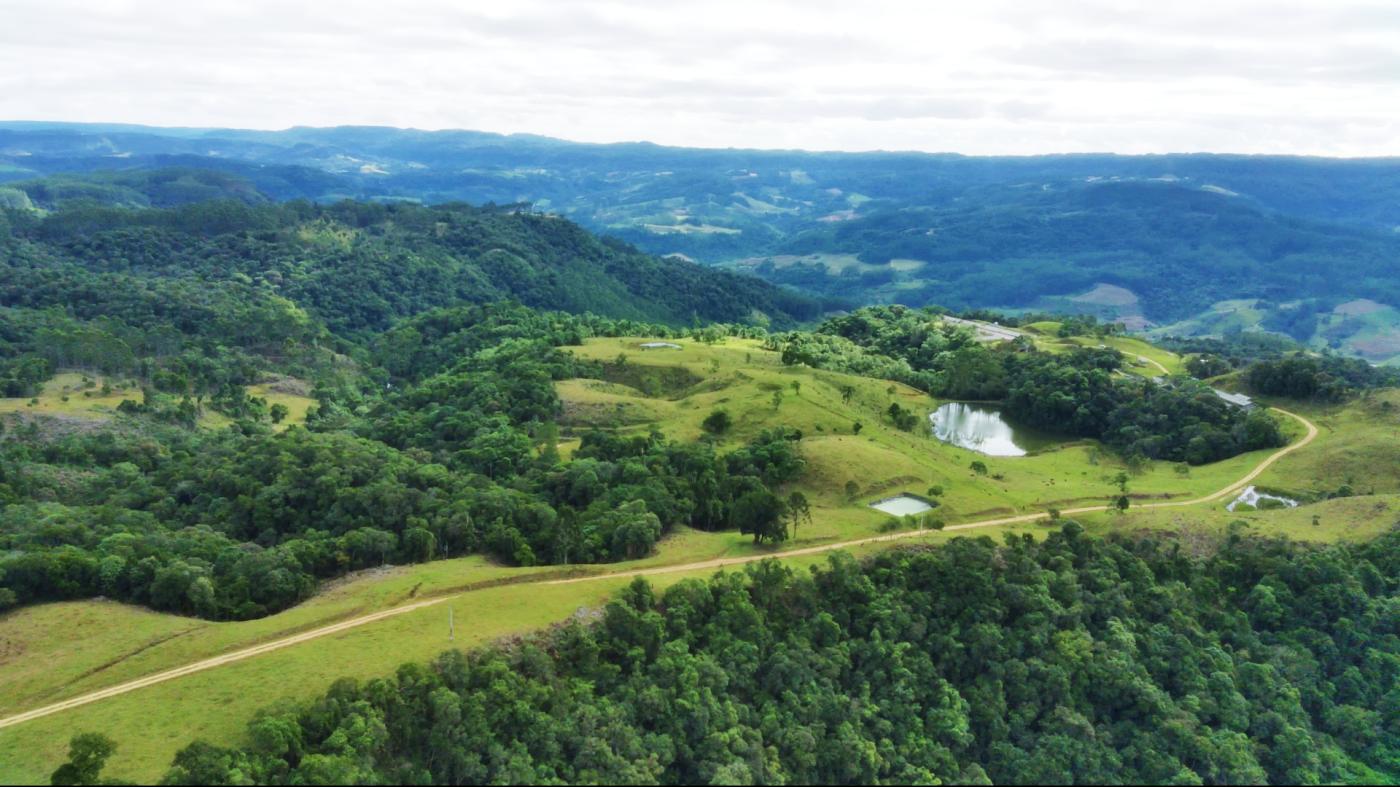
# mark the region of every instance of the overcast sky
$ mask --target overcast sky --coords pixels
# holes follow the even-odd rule
[[[1164,0],[1141,4],[1090,0],[923,2],[875,0],[724,0],[581,2],[566,0],[340,0],[314,3],[295,0],[0,0],[0,119],[96,121],[261,128],[313,125],[365,124],[535,133],[586,141],[651,140],[662,144],[823,149],[909,149],[981,153],[1225,151],[1338,155],[1400,155],[1400,2]]]

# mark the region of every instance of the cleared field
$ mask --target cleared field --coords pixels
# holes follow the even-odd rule
[[[308,410],[316,404],[316,400],[308,396],[278,390],[274,385],[261,384],[248,387],[248,395],[265,399],[269,407],[280,404],[287,408],[288,414],[282,422],[273,427],[280,431],[294,425],[300,425],[305,423]]]
[[[1124,371],[1142,376],[1151,377],[1185,373],[1184,359],[1179,355],[1157,347],[1141,339],[1125,336],[1094,337],[1078,336],[1062,338],[1056,335],[1061,323],[1045,321],[1030,324],[1022,328],[1035,335],[1036,347],[1049,352],[1062,353],[1081,347],[1092,348],[1102,346],[1119,350],[1125,357]]]
[[[829,276],[839,276],[848,271],[862,274],[890,270],[903,274],[910,274],[925,268],[928,263],[922,260],[903,258],[893,259],[884,264],[874,264],[863,262],[855,254],[825,253],[815,253],[806,255],[772,255],[761,257],[748,258],[731,263],[736,267],[754,268],[768,261],[780,269],[795,265],[821,265]]]
[[[1259,484],[1289,491],[1295,497],[1324,492],[1334,492],[1344,484],[1359,494],[1400,494],[1400,390],[1385,390],[1341,406],[1290,404],[1290,408],[1312,421],[1320,430],[1321,436],[1308,450],[1285,457],[1260,477]]]
[[[1221,537],[1234,525],[1249,535],[1276,535],[1304,541],[1363,541],[1378,536],[1394,527],[1400,519],[1400,495],[1377,495],[1328,500],[1292,509],[1233,513],[1224,510],[1223,505],[1185,509],[1131,509],[1124,514],[1104,512],[1077,516],[1093,532],[1151,530],[1188,536]]]
[[[123,400],[141,401],[143,395],[140,385],[132,380],[75,372],[63,372],[56,375],[46,383],[39,396],[28,398],[0,398],[0,414],[34,415],[71,421],[93,423],[109,420],[116,415],[118,407]],[[288,408],[288,417],[275,428],[284,429],[291,425],[304,423],[308,409],[316,403],[311,397],[279,391],[268,385],[255,385],[248,388],[249,395],[265,398],[270,406],[279,403]],[[232,423],[231,418],[207,408],[200,417],[199,426],[216,430]]]
[[[1331,347],[1359,355],[1374,363],[1389,364],[1400,363],[1400,310],[1368,299],[1358,299],[1338,304],[1333,310],[1317,313],[1316,331],[1304,342],[1310,347],[1321,350]],[[1269,313],[1256,299],[1218,301],[1207,311],[1183,321],[1153,328],[1146,332],[1147,337],[1186,336],[1219,336],[1231,330],[1267,331],[1263,324]]]
[[[1032,514],[1047,507],[1091,509],[1077,516],[1096,530],[1177,529],[1198,518],[1217,531],[1242,518],[1259,531],[1322,539],[1361,537],[1386,525],[1385,506],[1400,505],[1400,498],[1351,498],[1285,511],[1225,514],[1222,499],[1189,508],[1147,509],[1141,505],[1194,499],[1234,484],[1262,460],[1262,453],[1204,467],[1156,466],[1129,481],[1136,505],[1125,515],[1102,513],[1121,465],[1091,444],[1077,443],[1029,457],[998,459],[944,445],[924,435],[898,431],[880,418],[891,400],[925,413],[938,403],[914,390],[886,382],[786,366],[752,341],[728,341],[711,347],[683,341],[681,350],[642,351],[642,339],[599,339],[576,351],[610,363],[609,380],[560,382],[566,405],[606,403],[646,409],[653,421],[618,424],[623,431],[657,428],[678,439],[698,438],[700,421],[717,406],[729,410],[736,424],[723,443],[734,447],[771,425],[791,425],[803,430],[807,472],[797,485],[812,500],[814,520],[781,548],[757,548],[743,535],[677,529],[645,560],[611,566],[506,568],[476,557],[366,572],[333,584],[313,600],[278,615],[245,623],[208,623],[97,601],[32,607],[0,618],[0,717],[367,614],[451,596],[438,603],[0,730],[0,781],[45,782],[75,731],[103,730],[120,744],[108,775],[145,781],[160,777],[174,752],[195,738],[235,744],[258,709],[279,702],[314,697],[339,677],[386,677],[399,663],[428,659],[448,647],[468,647],[535,629],[600,606],[629,579],[618,572],[664,569],[648,579],[662,588],[687,576],[707,576],[715,569],[664,570],[716,560],[755,557],[877,537],[888,518],[866,503],[904,490],[924,495],[931,484],[945,487],[938,513],[951,524]],[[1384,407],[1375,401],[1344,409],[1308,411],[1333,423],[1313,443],[1270,466],[1256,482],[1285,487],[1318,470],[1311,457],[1328,449],[1336,454],[1327,472],[1356,473],[1375,460],[1385,438],[1370,439],[1357,451],[1332,444],[1367,438],[1366,422]],[[936,543],[959,535],[994,536],[1009,530],[1042,534],[1051,530],[1038,515],[1034,521],[943,532],[897,530],[898,543]],[[782,559],[797,566],[824,563],[827,554],[788,554]],[[858,555],[889,547],[890,542],[872,541],[847,547]],[[455,614],[457,639],[447,639],[447,609]],[[544,583],[584,574],[590,581],[564,585]],[[989,465],[985,477],[968,469],[974,457]],[[1369,473],[1399,475],[1394,462]],[[850,479],[859,485],[853,500],[844,491]],[[841,388],[855,389],[845,402]],[[856,419],[865,427],[852,435]],[[1323,511],[1314,527],[1312,511]]]
[[[905,491],[923,495],[932,485],[944,487],[939,515],[951,523],[992,515],[1105,503],[1117,494],[1113,478],[1126,468],[1117,458],[1088,441],[1075,441],[1024,457],[997,458],[940,443],[923,424],[910,433],[893,428],[886,413],[892,401],[925,416],[941,403],[912,388],[880,380],[782,365],[777,353],[763,350],[757,341],[731,340],[712,346],[685,341],[681,350],[638,351],[642,339],[591,339],[575,353],[606,362],[625,354],[627,370],[608,366],[609,381],[566,381],[558,386],[567,411],[600,413],[586,425],[643,431],[654,427],[675,439],[694,440],[703,434],[700,424],[715,409],[726,409],[736,425],[723,442],[733,448],[765,429],[787,424],[804,432],[802,447],[809,468],[797,486],[813,502],[815,523],[800,538],[850,538],[872,531],[888,518],[867,506],[873,499]],[[1181,499],[1219,488],[1242,475],[1269,452],[1265,450],[1203,467],[1158,463],[1131,478],[1129,494],[1141,501]],[[846,483],[853,480],[859,489],[854,499],[846,497]],[[1151,348],[1142,341],[1124,339],[1127,349]],[[989,468],[985,476],[971,470],[974,459]],[[649,384],[657,394],[648,397],[640,392]],[[1159,351],[1165,361],[1177,363],[1175,356]],[[638,385],[619,385],[623,381],[653,381]],[[853,391],[848,402],[842,392],[847,385]],[[1290,419],[1283,419],[1286,430],[1296,428]],[[694,380],[689,386],[669,382]],[[783,395],[775,407],[774,393]]]
[[[125,399],[139,399],[141,395],[140,387],[131,381],[73,372],[58,373],[47,382],[38,396],[30,398],[0,398],[0,413],[19,413],[91,420],[103,420],[115,414],[117,406]]]
[[[662,235],[671,234],[711,234],[734,235],[740,234],[741,230],[733,228],[704,224],[642,224],[643,228],[653,233]]]

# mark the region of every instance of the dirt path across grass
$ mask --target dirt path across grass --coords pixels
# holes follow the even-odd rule
[[[195,673],[232,663],[461,597],[472,591],[428,599],[357,617],[161,672],[1,719],[0,728],[5,728]],[[890,534],[770,553],[616,572],[607,572],[566,579],[536,580],[540,584],[569,584],[632,577],[716,569],[768,559],[804,556],[859,546],[927,535],[929,530],[914,530]],[[1318,428],[1302,416],[1274,408],[1278,412],[1296,419],[1306,428],[1306,436],[1267,457],[1244,477],[1217,492],[1192,500],[1143,504],[1137,508],[1181,507],[1213,502],[1241,490],[1282,457],[1311,443],[1318,434]],[[946,531],[956,531],[1032,522],[1045,518],[1042,512],[947,526]],[[1089,506],[1064,510],[1062,514],[1102,512],[1105,506]]]
[[[1171,375],[1170,371],[1162,364],[1144,355],[1138,355],[1137,358],[1141,361],[1148,363],[1156,367],[1165,375]]]

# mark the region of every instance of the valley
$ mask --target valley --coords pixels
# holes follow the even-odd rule
[[[605,391],[583,378],[557,382],[566,413],[578,405],[621,432],[657,429],[679,439],[695,439],[710,408],[728,407],[735,425],[724,439],[736,445],[778,422],[801,429],[807,469],[794,485],[812,500],[813,517],[783,547],[757,547],[739,533],[680,529],[659,541],[654,557],[604,566],[504,567],[476,557],[366,571],[346,578],[286,612],[246,623],[212,623],[163,615],[106,601],[72,602],[31,607],[0,618],[7,665],[20,656],[43,671],[5,670],[0,693],[0,762],[16,763],[1,774],[7,781],[40,782],[73,730],[110,729],[120,748],[108,773],[121,778],[153,780],[176,750],[195,737],[232,745],[259,707],[317,696],[334,678],[382,676],[404,661],[428,659],[444,648],[484,644],[598,609],[632,577],[645,576],[657,587],[772,557],[794,566],[820,565],[833,549],[863,554],[906,543],[940,543],[965,533],[1025,532],[1039,538],[1050,532],[1044,512],[1055,507],[1097,532],[1161,531],[1212,540],[1241,520],[1254,531],[1307,540],[1364,540],[1388,528],[1386,514],[1400,503],[1400,480],[1374,452],[1393,451],[1400,421],[1388,414],[1383,431],[1364,425],[1397,396],[1293,415],[1290,445],[1180,472],[1166,463],[1135,471],[1130,484],[1134,501],[1125,514],[1105,512],[1121,463],[1089,444],[1065,445],[1026,457],[986,457],[988,476],[967,471],[975,453],[896,429],[879,415],[891,397],[930,412],[937,402],[900,384],[784,364],[757,340],[667,340],[681,349],[641,350],[644,338],[592,339],[573,351],[582,358],[625,362],[605,367]],[[1246,483],[1303,492],[1325,477],[1371,483],[1366,496],[1311,503],[1297,509],[1229,515],[1223,507]],[[936,510],[943,529],[904,525],[883,533],[888,518],[869,508],[869,500],[906,490],[922,495],[930,485],[943,486]],[[456,639],[449,639],[446,609],[454,612]],[[857,418],[867,423],[857,436],[848,432]],[[848,497],[845,484],[857,479],[858,494]],[[638,381],[652,396],[618,380]],[[616,416],[630,409],[647,420]],[[786,392],[775,409],[773,391]],[[689,383],[664,387],[664,378]],[[857,389],[843,402],[845,386]],[[294,683],[275,677],[295,673]]]
[[[589,145],[533,136],[378,128],[301,128],[279,131],[55,124],[0,124],[0,192],[6,200],[48,211],[80,198],[128,207],[170,207],[219,197],[259,205],[288,199],[495,203],[560,216],[653,254],[671,255],[744,272],[848,305],[878,303],[1089,314],[1158,336],[1221,336],[1241,329],[1289,338],[1314,349],[1330,348],[1385,364],[1400,356],[1399,295],[1395,289],[1400,163],[1384,158],[1337,161],[1307,157],[1206,155],[969,157],[949,154],[710,150],[637,144]]]
[[[0,17],[0,602],[0,785],[1400,785],[1400,59],[1400,16],[1378,0],[1180,2],[1147,11],[1094,3],[640,3],[628,2],[198,3],[11,0]]]
[[[1309,565],[1327,563],[1353,608],[1376,609],[1394,590],[1385,572],[1400,498],[1400,396],[1393,371],[1325,349],[1306,329],[1382,342],[1389,313],[1385,291],[1283,299],[1340,253],[1360,290],[1386,280],[1389,244],[1362,220],[1342,227],[1280,217],[1233,188],[1128,177],[1090,182],[1076,167],[1125,165],[1087,156],[1038,192],[962,183],[937,196],[835,186],[818,166],[784,181],[809,197],[761,189],[768,169],[738,165],[719,178],[744,182],[740,208],[700,208],[674,189],[709,188],[673,171],[606,210],[615,234],[631,237],[631,207],[646,206],[643,230],[673,247],[596,236],[573,222],[593,197],[533,198],[557,167],[511,169],[521,200],[480,206],[359,190],[361,177],[393,179],[396,165],[359,156],[353,172],[231,160],[217,170],[90,169],[0,185],[0,765],[0,780],[44,784],[88,732],[115,745],[103,776],[136,781],[465,781],[602,780],[552,742],[519,755],[524,737],[588,735],[604,717],[621,744],[558,744],[634,752],[595,773],[641,781],[635,762],[705,780],[778,766],[676,752],[716,738],[674,727],[665,741],[644,732],[681,717],[656,710],[691,681],[764,682],[706,689],[726,734],[783,748],[786,765],[815,778],[864,761],[865,775],[948,781],[984,766],[1010,782],[1034,769],[1004,752],[1056,741],[1073,713],[1107,720],[1111,703],[1095,694],[1125,631],[1159,648],[1188,636],[1196,655],[1229,649],[1235,674],[1288,669],[1286,659],[1327,659],[1326,676],[1353,694],[1276,711],[1330,760],[1313,770],[1345,781],[1386,763],[1384,748],[1359,748],[1385,680],[1338,678],[1387,644],[1374,612],[1360,617],[1374,648],[1335,658],[1319,643],[1343,624],[1307,615],[1346,606],[1312,599]],[[786,699],[810,656],[833,678],[820,703],[874,691],[870,717],[816,720]],[[1226,729],[1189,687],[1144,656],[1131,683],[1209,734]],[[941,712],[943,754],[882,743],[900,691]],[[435,718],[423,688],[448,708],[501,699],[495,720],[446,745],[420,731]],[[748,715],[750,706],[780,708],[814,739],[886,752],[814,764],[801,757],[814,748]],[[1158,735],[1163,717],[1137,721],[1113,719],[1198,774],[1220,767]],[[1019,710],[1001,713],[971,666],[996,663],[1018,675]],[[1274,753],[1296,750],[1257,734],[1237,773],[1285,773]],[[1029,709],[1062,679],[1035,672],[1046,657],[1078,687],[1057,709]],[[889,159],[856,157],[843,178],[872,178]],[[1261,702],[1250,690],[1209,685],[1224,703]],[[863,663],[903,684],[855,686]],[[375,202],[290,199],[323,188]],[[1261,264],[1277,274],[1266,295],[1248,296]],[[518,723],[520,712],[570,702],[570,709]],[[990,643],[1021,636],[1022,659]],[[1275,630],[1291,614],[1299,633]]]

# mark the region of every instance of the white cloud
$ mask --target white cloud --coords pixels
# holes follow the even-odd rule
[[[720,0],[716,2],[519,0],[509,3],[450,0],[295,2],[213,0],[204,2],[0,0],[0,118],[141,122],[150,124],[276,128],[294,125],[368,124],[529,132],[592,141],[647,139],[661,143],[714,146],[951,150],[970,153],[1233,151],[1366,155],[1400,155],[1400,8],[1393,3],[1183,0],[1171,3],[978,0],[963,2],[792,0]]]

